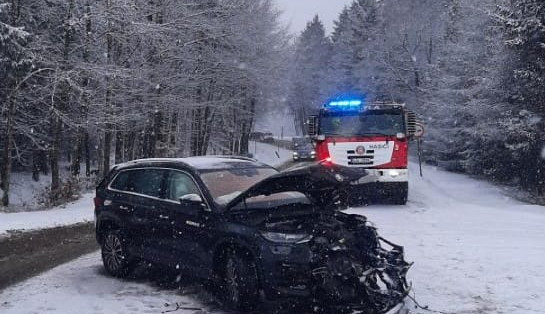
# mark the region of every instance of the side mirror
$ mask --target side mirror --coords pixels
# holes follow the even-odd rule
[[[423,124],[421,123],[417,123],[415,129],[415,133],[414,131],[413,137],[417,138],[418,139],[423,137],[425,133],[425,129]]]
[[[307,132],[309,136],[316,136],[318,131],[317,129],[318,117],[316,116],[309,116],[309,117],[307,121]]]
[[[188,194],[179,198],[180,204],[185,206],[192,207],[204,207],[204,202],[201,196],[197,194]]]
[[[421,138],[424,134],[424,124],[418,121],[416,113],[412,111],[407,111],[406,113],[406,117],[407,133],[410,138]]]

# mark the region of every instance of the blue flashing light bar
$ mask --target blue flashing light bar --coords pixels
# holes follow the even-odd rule
[[[346,100],[338,100],[332,101],[328,103],[324,106],[324,108],[332,110],[345,111],[350,111],[361,110],[363,105],[364,104],[362,100],[356,99],[350,99]]]

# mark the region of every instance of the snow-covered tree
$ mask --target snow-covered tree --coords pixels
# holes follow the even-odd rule
[[[26,76],[30,73],[33,63],[33,57],[27,46],[31,36],[19,23],[20,18],[19,13],[19,9],[20,3],[10,3],[2,1],[0,4],[0,72],[2,79],[0,82],[0,104],[1,112],[0,129],[2,136],[0,140],[0,148],[2,148],[2,154],[0,160],[0,182],[3,193],[1,201],[2,205],[7,206],[9,203],[9,197],[10,177],[12,160],[17,152],[15,150],[15,134],[17,107],[17,99]]]
[[[198,1],[136,0],[132,1],[50,0],[45,6],[42,1],[21,0],[17,1],[0,1],[0,68],[4,79],[0,83],[0,102],[2,110],[0,150],[21,169],[32,169],[37,181],[41,171],[52,174],[51,200],[55,202],[66,194],[66,179],[59,166],[62,161],[70,161],[72,181],[78,181],[81,160],[85,160],[85,175],[90,176],[93,169],[102,175],[108,171],[112,164],[143,157],[167,157],[208,154],[243,154],[247,152],[248,137],[256,115],[268,107],[276,106],[277,96],[285,86],[281,78],[287,70],[288,38],[278,22],[279,14],[271,0],[220,0]],[[2,182],[9,182],[10,164],[2,162]]]
[[[542,151],[545,146],[545,123],[542,119],[545,114],[545,2],[536,0],[513,0],[502,5],[495,15],[506,33],[505,42],[514,56],[508,66],[509,73],[505,78],[505,85],[510,93],[509,101],[511,106],[510,115],[505,115],[501,121],[508,134],[506,146],[514,160],[514,168],[521,170],[519,178],[523,187],[543,194],[545,186],[545,164]]]
[[[305,126],[306,118],[310,113],[324,103],[328,96],[324,94],[321,87],[326,79],[327,71],[326,65],[329,63],[330,41],[326,36],[324,27],[318,16],[315,16],[313,20],[308,23],[305,30],[301,34],[296,43],[294,63],[291,82],[291,88],[288,97],[288,102],[295,114],[296,123],[298,130],[304,134],[306,130]]]

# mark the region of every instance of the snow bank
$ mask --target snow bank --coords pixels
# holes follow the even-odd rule
[[[83,194],[82,198],[77,201],[49,210],[27,212],[9,213],[0,213],[0,236],[5,236],[8,230],[25,230],[40,229],[74,224],[94,220],[94,216],[93,193]]]
[[[41,176],[39,181],[37,182],[32,179],[32,174],[28,172],[23,173],[19,172],[15,172],[11,174],[10,181],[10,210],[20,211],[25,209],[36,208],[41,206],[38,202],[38,195],[46,190],[46,188],[50,186],[51,182],[50,176]]]

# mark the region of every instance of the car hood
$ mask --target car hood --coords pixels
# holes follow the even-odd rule
[[[362,183],[362,179],[365,178],[370,182],[376,181],[376,178],[372,178],[367,170],[360,168],[352,168],[334,165],[328,165],[318,162],[310,165],[294,168],[269,177],[259,182],[237,196],[226,205],[224,209],[229,210],[247,198],[262,195],[267,195],[284,192],[301,192],[311,199],[317,205],[327,208],[332,206],[337,200],[332,194],[350,185],[355,181]]]

